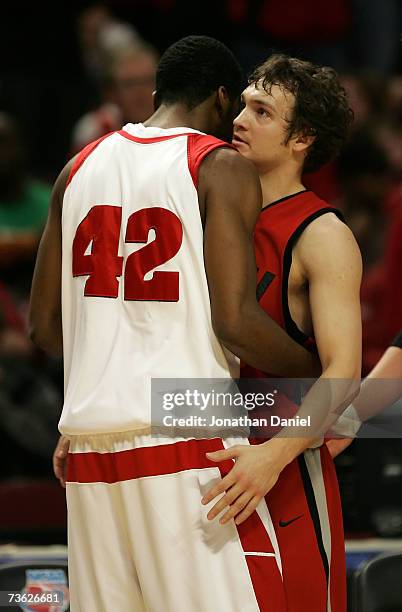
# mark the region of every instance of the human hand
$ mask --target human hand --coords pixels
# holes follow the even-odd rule
[[[258,445],[237,445],[224,450],[206,453],[207,458],[212,461],[219,462],[231,459],[235,460],[234,466],[226,476],[216,485],[211,488],[202,499],[202,504],[206,505],[219,495],[226,493],[212,508],[208,513],[207,517],[210,521],[226,508],[226,512],[220,520],[221,525],[234,518],[237,525],[245,521],[256,508],[259,502],[276,483],[284,465],[275,452],[268,450],[267,443]]]
[[[342,452],[353,442],[354,438],[342,438],[338,439],[329,439],[326,443],[332,458],[334,458]]]
[[[67,457],[69,449],[70,441],[66,437],[62,435],[59,439],[56,447],[53,454],[53,467],[55,476],[59,480],[62,487],[65,488],[66,484],[66,477]]]

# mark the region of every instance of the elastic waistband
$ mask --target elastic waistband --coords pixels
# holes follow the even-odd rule
[[[145,428],[122,432],[116,432],[97,434],[80,434],[76,435],[64,434],[62,435],[70,440],[70,452],[88,452],[92,451],[97,452],[109,452],[115,450],[123,450],[126,448],[133,448],[150,444],[152,439],[150,426]],[[156,437],[154,444],[163,443]]]

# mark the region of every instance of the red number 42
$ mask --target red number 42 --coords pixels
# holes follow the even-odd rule
[[[183,232],[181,221],[173,212],[161,207],[152,207],[136,211],[128,218],[125,239],[125,243],[145,243],[144,247],[130,254],[126,259],[124,279],[124,300],[179,301],[179,271],[154,271],[152,280],[143,280],[146,274],[174,257],[180,248],[182,242]],[[122,207],[109,205],[97,205],[92,208],[77,228],[73,243],[72,276],[89,276],[85,284],[84,296],[91,296],[117,298],[119,289],[118,277],[122,276],[123,266],[123,257],[118,255],[122,214]],[[149,229],[154,229],[157,237],[147,245]],[[90,254],[85,254],[91,242],[92,246]]]

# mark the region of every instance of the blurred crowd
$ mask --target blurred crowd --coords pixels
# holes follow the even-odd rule
[[[49,74],[35,79],[20,69],[13,75],[5,73],[0,89],[0,438],[0,477],[51,474],[49,458],[57,438],[57,423],[62,401],[62,369],[60,361],[35,350],[27,336],[26,319],[35,254],[46,219],[51,185],[66,160],[92,141],[128,122],[142,122],[152,113],[155,72],[159,55],[169,43],[189,33],[209,34],[221,39],[233,49],[246,73],[274,50],[288,52],[338,69],[355,115],[354,128],[340,158],[314,175],[306,176],[306,184],[342,210],[359,243],[365,264],[362,291],[363,333],[363,376],[371,369],[402,324],[402,60],[400,41],[402,11],[398,0],[333,0],[328,4],[317,0],[255,0],[228,0],[193,3],[190,12],[189,3],[178,0],[138,0],[131,2],[90,3],[76,10],[66,8],[78,58],[74,75],[61,64],[50,96]],[[31,96],[32,104],[21,101],[20,92]],[[46,106],[35,103],[46,90]],[[57,25],[62,32],[63,18]],[[57,103],[63,95],[64,106]]]

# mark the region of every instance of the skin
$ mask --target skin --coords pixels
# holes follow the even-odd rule
[[[114,84],[113,93],[115,102],[121,110],[125,122],[129,121],[133,123],[142,122],[152,114],[153,107],[152,100],[152,94],[155,88],[155,74],[157,61],[153,54],[146,51],[138,52],[133,52],[121,57],[116,63],[114,70]]]
[[[29,318],[29,333],[32,341],[50,354],[57,356],[62,356],[63,346],[61,310],[61,275],[62,253],[62,238],[61,225],[62,205],[65,187],[75,158],[73,158],[63,169],[55,183],[52,193],[47,222],[39,246],[31,290]]]
[[[314,334],[323,370],[320,380],[327,383],[313,385],[297,414],[301,417],[308,414],[316,415],[317,428],[327,423],[321,430],[325,432],[331,422],[330,415],[341,405],[346,406],[357,393],[361,369],[361,319],[359,294],[362,269],[360,253],[352,233],[335,215],[329,213],[313,221],[302,234],[293,249],[290,273],[288,298],[291,315],[301,330],[308,334]],[[311,136],[295,135],[286,143],[287,120],[291,117],[294,103],[294,96],[277,86],[273,87],[270,95],[261,88],[253,85],[244,90],[242,98],[244,108],[234,122],[234,134],[233,143],[241,154],[255,164],[261,181],[264,205],[304,189],[301,178],[303,165],[309,147],[315,139]],[[290,438],[285,436],[292,433],[283,428],[281,435],[255,447],[238,446],[206,455],[215,462],[231,459],[235,461],[233,469],[203,497],[202,503],[209,504],[215,501],[208,514],[210,521],[223,512],[220,522],[225,523],[233,518],[238,525],[248,518],[263,497],[274,486],[283,468],[305,450],[315,444],[320,436],[307,437]],[[328,389],[331,379],[345,379],[345,385],[337,384],[328,395]]]
[[[233,150],[223,149],[211,153],[202,164],[199,175],[199,205],[204,228],[205,265],[209,285],[213,328],[221,342],[245,361],[258,368],[280,375],[290,371],[293,376],[316,376],[320,371],[318,360],[290,338],[258,305],[255,294],[256,274],[252,236],[261,208],[261,190],[256,171],[252,163]],[[73,159],[63,170],[56,182],[52,195],[48,220],[39,248],[32,286],[30,310],[30,335],[34,342],[50,353],[62,354],[61,299],[61,219],[63,196]],[[229,136],[237,106],[230,102],[224,87],[220,87],[214,94],[190,111],[182,104],[160,105],[145,125],[169,128],[186,126],[220,137]],[[65,449],[61,440],[55,455],[55,473],[58,478],[63,472],[63,453]]]
[[[64,436],[60,436],[57,445],[53,454],[53,467],[54,473],[56,477],[59,481],[61,486],[65,489],[66,483],[66,477],[67,459],[69,448],[70,440]]]
[[[359,418],[362,422],[367,420],[382,412],[386,408],[391,405],[402,396],[402,350],[398,347],[389,347],[376,365],[367,376],[362,386],[359,396],[354,400],[353,404]],[[332,439],[326,442],[332,457],[335,457],[348,447],[353,442],[354,438],[342,438],[338,439]],[[379,386],[374,383],[380,379],[392,379],[392,383],[387,386],[381,384],[381,395],[379,398]]]

